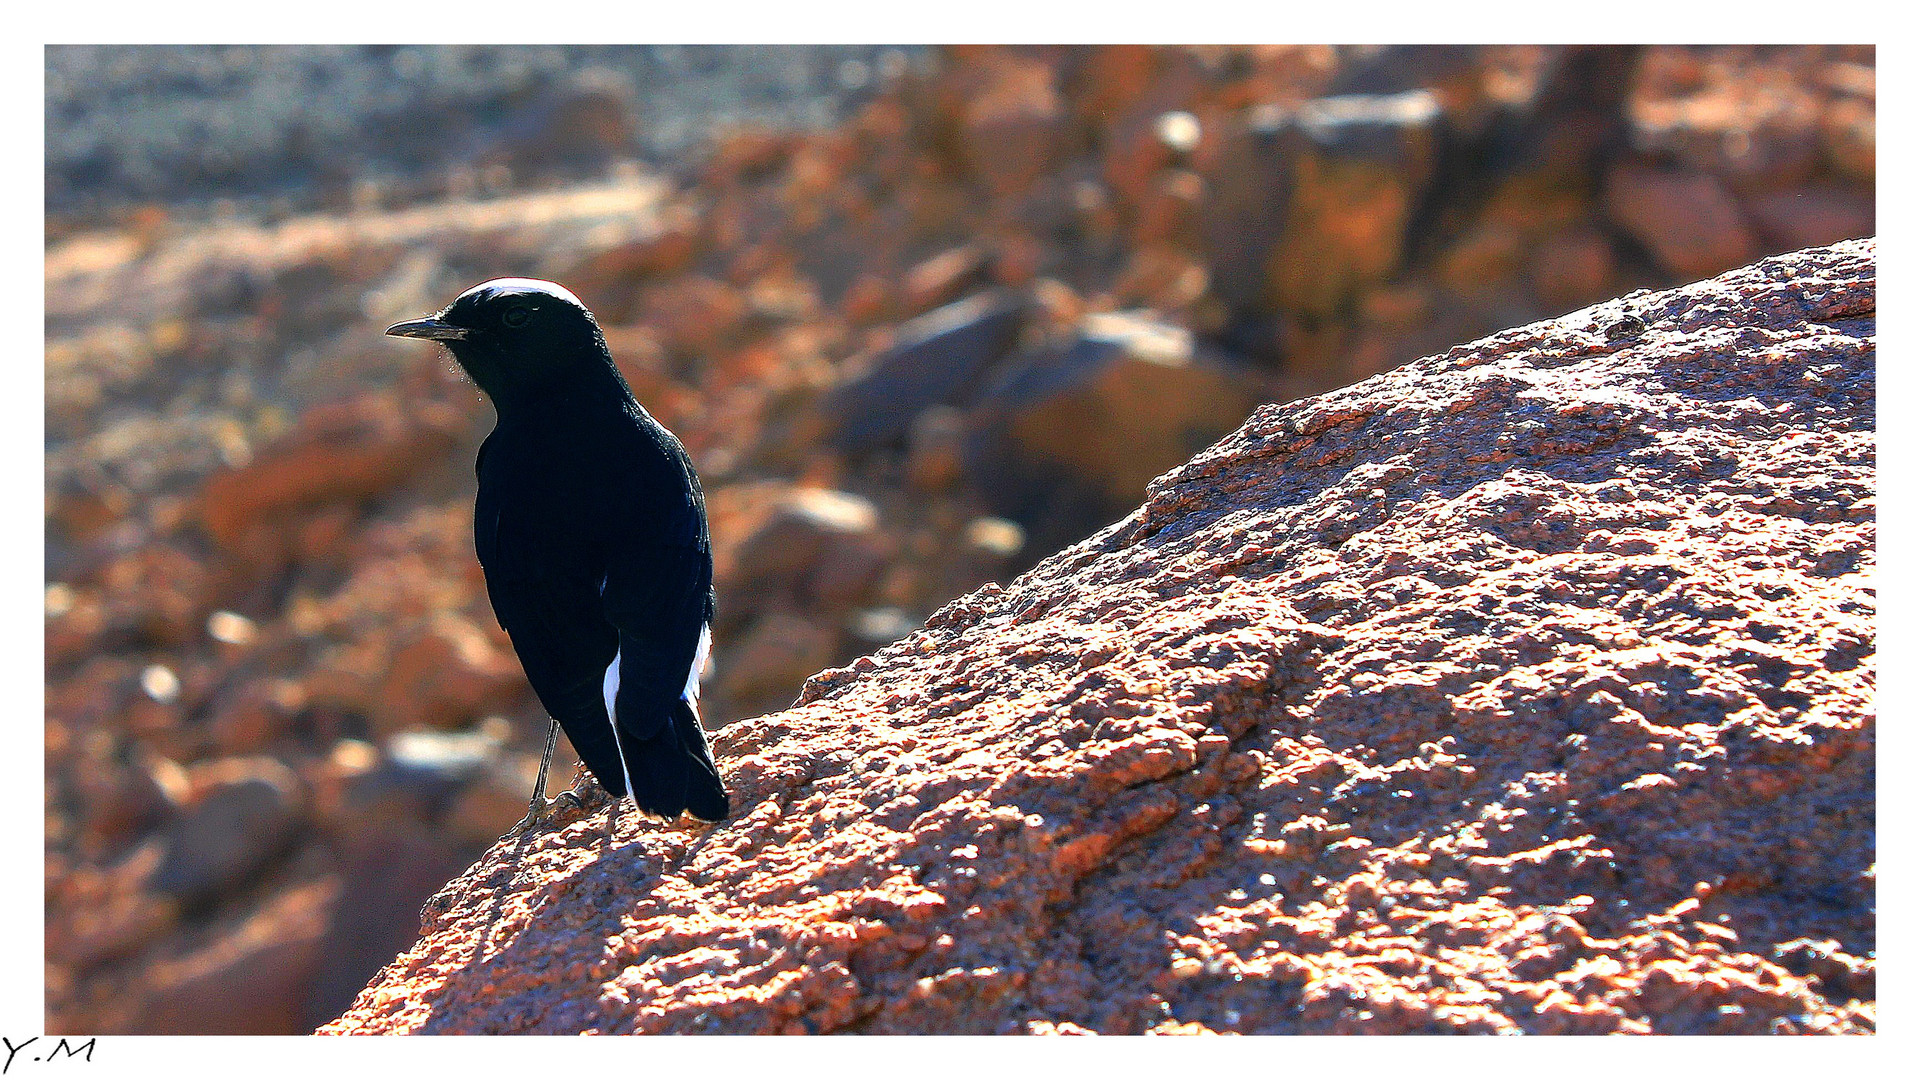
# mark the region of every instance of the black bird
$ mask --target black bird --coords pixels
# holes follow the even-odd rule
[[[630,796],[641,813],[670,822],[684,811],[709,822],[726,818],[729,803],[698,719],[698,692],[715,608],[711,548],[703,494],[690,458],[677,438],[643,409],[615,366],[597,322],[570,290],[549,281],[503,277],[474,286],[433,317],[393,325],[386,334],[440,341],[496,407],[496,426],[478,450],[475,543],[492,604],[540,701],[602,787],[616,798]],[[508,836],[534,826],[546,817],[545,778],[556,736],[552,723],[528,816]]]

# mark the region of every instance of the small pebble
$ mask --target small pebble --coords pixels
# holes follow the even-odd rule
[[[170,704],[177,700],[181,690],[180,678],[168,667],[159,663],[145,667],[140,678],[142,689],[151,699],[162,704]]]

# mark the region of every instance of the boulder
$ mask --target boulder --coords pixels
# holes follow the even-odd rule
[[[630,156],[638,149],[638,106],[629,83],[619,72],[604,68],[587,67],[571,74],[566,80],[544,92],[510,116],[490,158],[503,161],[516,170],[532,173],[555,170],[559,166],[588,167],[602,165],[617,157]]]
[[[1286,210],[1293,186],[1284,111],[1270,108],[1234,114],[1219,137],[1220,146],[1213,166],[1208,172],[1209,198],[1200,218],[1201,248],[1207,262],[1212,293],[1237,317],[1266,311],[1265,269],[1268,256],[1284,230]]]
[[[450,453],[465,432],[465,422],[452,407],[440,402],[403,402],[387,393],[367,393],[343,402],[307,410],[292,433],[262,451],[244,466],[219,472],[208,479],[200,494],[201,517],[209,534],[225,548],[245,552],[286,551],[295,542],[289,531],[291,516],[333,503],[352,502],[379,494]]]
[[[991,290],[953,303],[903,324],[889,348],[851,362],[849,372],[823,397],[820,407],[827,419],[829,444],[848,454],[866,453],[904,439],[920,411],[936,405],[960,405],[971,399],[988,371],[1013,349],[1030,317],[1026,303],[1012,294]]]
[[[168,823],[161,836],[163,854],[149,882],[150,889],[189,908],[214,901],[262,872],[287,849],[300,825],[303,794],[297,775],[272,757],[224,758],[190,770],[191,783],[196,790],[193,801]]]
[[[444,613],[417,627],[412,634],[402,638],[390,655],[370,718],[374,735],[380,738],[409,727],[454,728],[463,726],[490,712],[508,707],[525,692],[526,682],[516,658],[504,648],[496,647],[479,627],[453,613]]]
[[[951,602],[911,636],[810,682],[794,709],[722,728],[713,740],[736,813],[712,828],[634,827],[609,846],[599,812],[541,836],[537,859],[500,845],[429,903],[421,934],[323,1033],[936,1032],[1872,1032],[1875,932],[1875,244],[1866,240],[1769,260],[1686,288],[1609,303],[1463,345],[1342,390],[1260,410],[1228,437],[1154,482],[1137,511],[1014,580]]]
[[[1138,501],[1148,481],[1239,424],[1263,397],[1259,380],[1243,367],[1198,349],[1190,332],[1138,312],[1087,314],[1067,339],[1015,361],[974,412],[976,435],[967,460],[971,482],[1004,514],[1028,528],[1048,549],[1108,522]]]
[[[962,155],[973,176],[995,195],[1005,196],[1023,193],[1055,165],[1067,133],[1068,119],[1055,84],[1053,68],[1044,60],[1001,50],[986,50],[976,59],[959,53],[968,92],[958,116]]]
[[[713,698],[727,703],[730,712],[747,714],[778,708],[791,702],[796,690],[809,675],[832,663],[840,653],[840,639],[834,628],[819,618],[810,618],[787,610],[775,610],[753,621],[715,660]]]
[[[1871,194],[1836,184],[1808,184],[1795,188],[1771,192],[1744,200],[1743,206],[1769,249],[1791,250],[1873,235],[1875,231],[1875,203]]]
[[[1358,291],[1394,273],[1404,257],[1413,219],[1439,160],[1442,117],[1436,97],[1425,90],[1394,95],[1352,95],[1323,98],[1306,103],[1290,121],[1296,132],[1292,187],[1282,234],[1266,263],[1267,302],[1291,315],[1331,317]]]
[[[863,496],[823,488],[799,487],[786,491],[763,520],[733,551],[729,575],[719,586],[746,606],[734,612],[756,609],[767,604],[783,602],[806,609],[840,612],[864,600],[888,554],[877,508]]]
[[[98,1028],[136,1034],[175,1034],[185,1032],[207,1035],[278,1034],[297,1027],[310,1013],[307,1003],[309,986],[334,944],[326,932],[340,889],[340,881],[323,877],[283,891],[214,929],[196,949],[165,955],[152,963],[147,982],[134,994],[113,1003],[98,1020]]]
[[[1617,262],[1611,241],[1600,229],[1590,226],[1569,229],[1556,234],[1544,241],[1536,252],[1530,277],[1536,293],[1542,301],[1558,309],[1594,301],[1606,295],[1606,286],[1613,280]]]
[[[306,703],[305,689],[296,681],[284,679],[258,679],[248,681],[222,696],[213,708],[209,726],[213,741],[221,753],[231,755],[256,754],[266,751],[278,741],[292,733],[294,720]]]
[[[1724,271],[1748,259],[1760,249],[1759,241],[1739,206],[1720,181],[1711,174],[1625,164],[1609,172],[1604,192],[1606,208],[1614,220],[1652,253],[1667,270],[1683,277],[1702,277]]]
[[[1292,318],[1329,319],[1350,305],[1355,294],[1388,278],[1403,263],[1414,217],[1439,165],[1444,120],[1437,97],[1423,89],[1394,94],[1350,94],[1312,100],[1293,110],[1270,104],[1249,110],[1227,122],[1207,177],[1207,196],[1195,217],[1213,291],[1234,317],[1246,318],[1284,311]]]
[[[447,836],[423,820],[398,817],[373,822],[373,826],[335,840],[338,861],[339,896],[324,927],[325,952],[310,969],[299,1016],[317,1025],[350,1003],[361,984],[418,934],[420,906],[468,861],[479,845]],[[498,836],[524,813],[530,786],[520,794],[519,809],[498,822],[488,840]],[[564,786],[566,771],[557,771]]]

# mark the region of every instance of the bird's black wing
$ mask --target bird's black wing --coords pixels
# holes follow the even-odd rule
[[[639,809],[669,820],[686,810],[708,821],[726,817],[726,797],[699,722],[695,696],[697,651],[711,611],[711,558],[706,550],[693,548],[649,548],[634,551],[611,566],[603,599],[606,616],[619,632],[619,676],[615,706],[617,731],[627,767],[626,779]]]
[[[490,580],[489,588],[496,614],[511,638],[527,677],[545,709],[561,726],[583,762],[609,791],[619,794],[624,787],[617,741],[607,720],[602,691],[607,668],[618,650],[618,633],[598,614],[596,590],[584,580],[568,581],[550,578],[539,584],[530,582],[496,585]]]
[[[561,726],[583,762],[608,789],[623,788],[620,758],[602,695],[606,672],[619,647],[618,633],[601,612],[600,588],[605,574],[599,560],[576,544],[555,541],[551,514],[530,506],[510,484],[497,486],[483,481],[475,515],[475,541],[495,616],[510,636],[526,676],[545,709]]]
[[[619,658],[616,723],[633,799],[642,810],[670,820],[684,811],[710,821],[726,817],[728,802],[697,716],[698,652],[713,615],[712,562],[702,495],[684,451],[662,428],[649,429],[659,453],[647,455],[653,468],[635,470],[621,507],[634,515],[611,540],[602,606],[607,621],[618,630]]]

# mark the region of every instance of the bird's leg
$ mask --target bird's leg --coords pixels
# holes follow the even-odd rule
[[[610,800],[609,809],[608,842],[610,850],[618,841],[618,822],[621,797],[616,797]]]
[[[539,826],[546,818],[556,800],[549,802],[545,796],[546,779],[557,740],[559,729],[558,722],[550,719],[544,748],[534,790],[526,817],[510,829],[501,839],[509,840]]]

